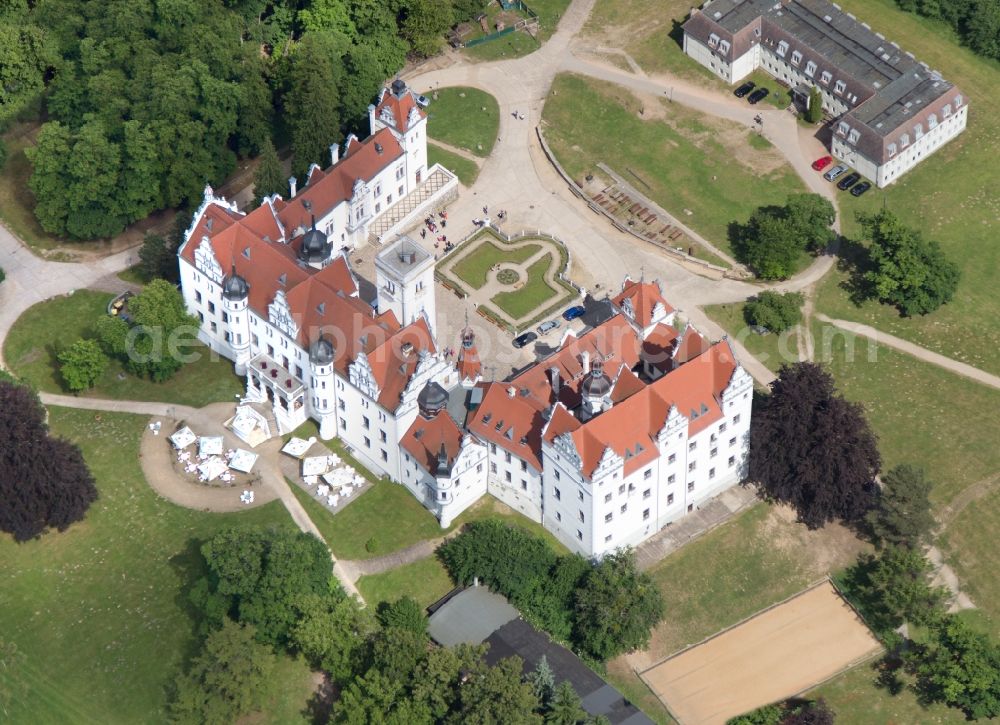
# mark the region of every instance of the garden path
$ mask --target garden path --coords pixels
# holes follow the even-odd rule
[[[428,138],[428,144],[436,146],[475,163],[478,167],[483,163],[483,158],[479,157],[465,149],[448,143],[438,139]]]

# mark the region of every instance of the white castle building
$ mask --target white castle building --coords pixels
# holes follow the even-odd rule
[[[577,337],[568,331],[556,352],[504,382],[484,381],[472,329],[464,329],[456,362],[449,361],[437,348],[433,256],[406,236],[378,251],[375,261],[377,310],[360,298],[357,280],[342,249],[369,240],[369,228],[390,205],[420,191],[426,164],[425,117],[398,81],[370,111],[372,134],[364,142],[349,138],[342,157],[333,150],[333,165],[325,171],[314,165],[302,191],[292,187],[289,200],[274,196],[246,215],[208,190],[179,251],[182,291],[188,310],[201,321],[200,340],[234,363],[237,373],[246,376],[246,397],[273,416],[276,433],[287,433],[312,418],[324,439],[338,437],[369,470],[403,485],[446,526],[483,495],[489,493],[550,530],[572,550],[591,557],[640,542],[745,477],[753,383],[725,341],[710,345],[695,329],[674,327],[674,313],[656,283],[627,280],[612,303],[618,314]]]

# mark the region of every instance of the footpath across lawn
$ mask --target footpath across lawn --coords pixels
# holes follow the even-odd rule
[[[167,685],[197,645],[187,589],[202,573],[198,551],[199,544],[227,526],[293,526],[280,501],[236,514],[213,514],[182,509],[158,497],[146,483],[139,465],[139,445],[146,417],[50,408],[52,431],[79,444],[96,479],[99,497],[84,519],[63,533],[49,532],[39,539],[18,545],[5,534],[0,539],[0,631],[4,639],[14,642],[26,657],[15,676],[25,687],[14,698],[8,722],[139,723],[164,721]],[[309,690],[309,668],[289,666],[280,668],[274,688],[300,693],[302,702],[282,712],[301,711]]]
[[[4,342],[4,357],[13,372],[43,392],[66,393],[60,373],[57,355],[60,349],[71,344],[79,337],[90,338],[95,321],[105,313],[112,294],[79,289],[73,295],[54,298],[30,307],[15,323]],[[93,389],[83,392],[82,396],[172,403],[199,407],[215,402],[230,402],[246,389],[243,380],[235,375],[232,363],[211,353],[209,349],[199,344],[194,350],[199,355],[197,360],[184,366],[168,381],[159,383],[127,373],[118,360],[112,360],[104,374]]]
[[[497,137],[499,125],[499,105],[493,96],[476,88],[460,86],[434,89],[431,103],[427,110],[427,130],[429,137],[463,149],[481,157],[489,156]]]

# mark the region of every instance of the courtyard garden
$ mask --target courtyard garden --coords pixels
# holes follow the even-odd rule
[[[33,306],[20,317],[11,329],[4,344],[4,358],[15,374],[41,391],[52,393],[66,393],[57,354],[77,338],[93,339],[95,322],[106,313],[113,294],[78,289],[73,295],[54,298]],[[234,374],[232,362],[212,354],[209,349],[199,344],[191,350],[198,356],[195,361],[185,365],[167,382],[159,383],[127,373],[118,359],[112,359],[94,387],[83,392],[83,396],[174,403],[199,407],[215,402],[229,402],[246,390],[243,381]]]
[[[639,97],[618,86],[570,74],[557,75],[543,111],[546,140],[566,172],[581,184],[587,175],[603,176],[596,164],[605,163],[623,177],[638,178],[644,194],[722,250],[733,255],[728,226],[733,222],[743,223],[757,207],[783,204],[789,194],[806,191],[804,185],[775,148],[756,148],[748,142],[752,132],[739,124],[714,119],[658,97]]]
[[[488,228],[463,245],[459,251],[438,263],[437,275],[448,286],[471,298],[482,315],[506,329],[526,329],[571,301],[579,293],[559,277],[559,271],[568,267],[568,253],[563,245],[555,240],[532,237],[514,239],[508,242]]]
[[[11,684],[10,722],[155,722],[164,721],[168,685],[197,644],[193,614],[187,590],[203,573],[198,546],[221,529],[233,526],[293,526],[280,501],[235,514],[204,513],[180,508],[158,497],[145,482],[139,463],[139,444],[147,419],[141,416],[50,408],[51,430],[79,445],[94,476],[100,496],[83,520],[62,533],[54,532],[20,545],[7,538],[0,539],[0,629],[5,640],[14,642],[24,658],[5,682]],[[283,656],[275,675],[264,720],[271,722],[303,722],[301,713],[313,687],[308,666]]]
[[[437,140],[452,146],[461,148],[479,157],[485,157],[489,155],[496,141],[499,125],[499,105],[493,96],[479,89],[463,86],[455,86],[427,91],[427,95],[432,99],[427,111],[427,132],[431,141]]]

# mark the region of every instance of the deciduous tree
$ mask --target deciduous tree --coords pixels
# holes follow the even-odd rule
[[[576,626],[574,638],[584,652],[597,659],[603,660],[648,646],[651,629],[657,625],[664,615],[664,602],[656,584],[648,574],[639,571],[636,565],[634,553],[631,549],[623,549],[607,555],[586,576],[576,594]]]
[[[869,256],[871,269],[865,273],[865,278],[872,286],[875,295],[880,301],[895,306],[903,316],[924,315],[932,312],[953,298],[961,275],[956,264],[947,259],[936,242],[924,240],[920,232],[906,226],[890,211],[882,210],[874,214],[858,216],[867,237],[870,241]]]
[[[313,665],[329,673],[335,682],[346,684],[360,670],[367,640],[377,627],[369,612],[360,608],[354,599],[341,595],[314,593],[298,596],[294,601],[292,612],[296,613],[288,634],[289,641],[305,655]]]
[[[379,605],[377,616],[380,623],[383,627],[393,627],[407,630],[423,635],[427,633],[428,621],[423,609],[415,600],[408,596],[403,596],[393,602],[384,602]]]
[[[495,666],[490,667],[480,664],[469,676],[458,692],[458,704],[456,722],[478,725],[488,725],[502,722],[521,723],[525,725],[540,725],[543,719],[537,713],[539,703],[531,686],[522,679],[523,662],[519,656],[501,659]]]
[[[220,629],[209,634],[204,643],[202,651],[195,657],[187,671],[176,680],[170,710],[176,722],[216,725],[226,725],[263,706],[270,691],[270,679],[276,663],[276,659],[271,648],[256,641],[254,627],[226,620]]]
[[[67,388],[74,393],[93,387],[96,382],[107,369],[108,358],[97,341],[90,339],[77,339],[74,343],[57,354],[60,365],[60,373]]]
[[[403,37],[408,40],[413,52],[426,57],[438,53],[444,42],[444,36],[454,21],[453,9],[448,3],[437,0],[406,0],[404,8],[404,18],[400,26]]]
[[[65,440],[51,437],[45,423],[45,412],[35,394],[26,387],[0,379],[0,502],[0,530],[11,533],[17,541],[25,541],[40,535],[48,526],[63,531],[73,523],[83,518],[90,505],[97,499],[97,488],[79,449]]]
[[[744,315],[748,324],[763,327],[772,332],[779,333],[797,325],[801,320],[801,308],[804,302],[803,296],[799,293],[780,293],[767,290],[762,292],[747,302],[744,308]]]
[[[766,499],[788,503],[795,508],[801,521],[811,528],[817,528],[832,520],[858,521],[871,508],[880,459],[875,436],[870,428],[860,405],[846,401],[836,393],[832,377],[821,365],[808,362],[782,366],[770,394],[764,396],[755,407],[750,434],[750,481],[756,482]]]
[[[182,296],[173,284],[161,279],[156,279],[147,284],[140,293],[129,300],[129,311],[133,321],[133,326],[129,334],[126,366],[137,375],[147,376],[158,383],[169,378],[183,366],[184,362],[180,357],[196,340],[198,321],[187,313]]]

